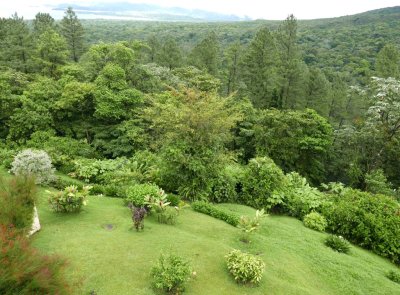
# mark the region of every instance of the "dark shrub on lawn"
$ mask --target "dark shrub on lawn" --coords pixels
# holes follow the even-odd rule
[[[197,201],[192,203],[192,207],[195,211],[212,216],[213,217],[219,219],[228,223],[236,227],[239,224],[240,218],[238,215],[228,212],[211,204],[204,201]]]
[[[348,241],[342,237],[340,236],[331,235],[327,237],[325,241],[325,245],[338,252],[347,254],[348,253],[350,249],[350,245]]]

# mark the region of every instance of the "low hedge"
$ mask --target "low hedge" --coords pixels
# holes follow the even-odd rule
[[[192,203],[192,208],[197,212],[203,213],[226,222],[227,223],[231,225],[236,227],[239,224],[240,218],[238,215],[231,213],[221,209],[210,203],[208,203],[204,201],[197,201]]]

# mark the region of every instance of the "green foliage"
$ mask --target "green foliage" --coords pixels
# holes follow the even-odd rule
[[[90,187],[85,185],[80,192],[77,187],[72,185],[65,187],[63,191],[55,192],[49,192],[50,194],[48,201],[51,206],[52,210],[56,212],[64,212],[68,213],[73,212],[77,212],[81,211],[82,206],[86,205],[86,199],[89,193]]]
[[[189,281],[191,272],[191,267],[188,261],[176,255],[171,254],[169,255],[161,254],[158,261],[157,265],[153,266],[151,271],[152,283],[155,289],[164,291],[169,294],[179,294],[184,291],[184,288],[187,281]]]
[[[269,210],[273,209],[277,209],[283,205],[284,201],[284,195],[283,190],[286,185],[286,178],[282,171],[270,158],[265,157],[259,158],[251,159],[245,169],[242,184],[242,192],[239,197],[239,202],[255,208],[260,208]]]
[[[26,176],[16,176],[7,181],[0,177],[0,206],[1,210],[0,215],[0,225],[11,226],[19,230],[30,230],[33,219],[33,209],[36,198],[36,186],[33,178]]]
[[[193,209],[194,210],[201,213],[209,215],[217,219],[219,219],[233,226],[237,227],[241,219],[236,214],[229,212],[228,212],[209,203],[204,201],[196,201],[191,204],[191,205]]]
[[[38,184],[51,182],[54,178],[54,169],[52,166],[51,159],[45,151],[27,149],[20,152],[15,156],[14,160],[11,165],[11,172],[16,175],[27,175],[35,177],[35,182]]]
[[[201,92],[197,90],[184,89],[180,91],[169,91],[155,97],[152,101],[152,106],[147,108],[144,112],[144,118],[151,123],[162,161],[159,173],[160,185],[170,191],[177,191],[182,197],[192,200],[206,198],[210,193],[212,184],[210,180],[216,177],[222,167],[229,163],[229,159],[226,154],[225,145],[231,137],[230,130],[238,118],[239,114],[234,114],[227,104],[227,100],[220,97],[214,93]]]
[[[146,183],[148,184],[136,184],[127,188],[126,191],[126,196],[124,202],[127,206],[130,202],[133,206],[138,207],[143,207],[147,201],[155,200],[159,198],[159,196],[164,193],[163,192],[157,185]]]
[[[398,79],[400,76],[400,53],[397,47],[391,44],[386,44],[379,52],[376,61],[376,69],[379,77],[386,78],[392,77]]]
[[[77,62],[79,58],[82,54],[84,49],[84,31],[83,27],[72,8],[73,7],[68,7],[63,18],[60,23],[61,27],[61,32],[67,41],[68,45],[71,55],[73,61]]]
[[[325,240],[325,245],[340,253],[344,253],[347,254],[350,250],[350,245],[348,241],[341,236],[331,235],[329,235]]]
[[[239,250],[232,250],[229,254],[225,256],[227,262],[227,266],[229,271],[234,277],[235,281],[245,284],[248,283],[257,284],[261,281],[265,266],[265,264],[262,259],[253,255],[246,253],[244,253]]]
[[[326,228],[327,226],[327,222],[324,216],[316,212],[312,212],[304,216],[303,221],[304,225],[309,228],[312,229],[323,232]]]
[[[308,184],[307,180],[297,173],[293,172],[286,175],[287,183],[285,190],[285,201],[283,206],[285,211],[290,215],[294,216],[300,219],[303,219],[303,217],[313,211],[320,211],[327,201],[323,193]]]
[[[57,294],[64,295],[72,293],[71,284],[67,282],[65,275],[66,261],[56,256],[42,255],[29,244],[29,240],[23,235],[18,235],[14,229],[0,223],[0,247],[2,251],[0,253],[0,263],[2,266],[0,269],[0,294],[9,295],[19,294],[23,295],[34,294]]]
[[[212,190],[210,195],[209,200],[216,203],[221,203],[236,202],[238,198],[238,189],[242,180],[243,176],[243,167],[238,164],[232,164],[227,166],[219,172],[218,176],[212,181]]]
[[[365,177],[366,191],[376,194],[381,194],[385,195],[390,196],[394,195],[394,191],[391,188],[391,184],[389,183],[388,182],[386,177],[382,169],[378,169],[366,174]]]
[[[242,241],[246,242],[250,242],[250,237],[249,239],[250,234],[258,230],[260,226],[261,219],[265,217],[264,209],[260,210],[257,210],[255,216],[256,217],[251,218],[247,216],[241,216],[240,220],[239,221],[238,228],[242,231],[243,235]]]
[[[340,195],[330,195],[330,205],[323,208],[322,212],[328,222],[328,230],[334,233],[341,235],[349,240],[353,243],[369,249],[378,254],[388,258],[398,264],[400,263],[400,241],[398,238],[400,234],[400,226],[399,203],[392,198],[382,195],[375,195],[368,193],[349,189]]]
[[[82,179],[86,182],[97,182],[99,177],[103,174],[107,172],[111,172],[116,171],[123,168],[124,166],[128,164],[128,160],[125,158],[120,158],[112,160],[106,160],[84,159],[78,159],[74,161],[74,166],[75,166],[73,175],[80,179]]]
[[[333,139],[333,130],[327,120],[319,115],[313,110],[308,109],[304,111],[292,111],[264,110],[259,113],[258,118],[254,127],[254,140],[258,155],[271,157],[285,172],[295,171],[303,175],[313,183],[320,183],[325,178],[325,172],[324,161]]]
[[[397,270],[397,272],[392,270],[392,271],[387,272],[386,275],[387,278],[396,283],[400,284],[400,274]]]
[[[171,206],[176,207],[178,207],[182,201],[181,202],[181,197],[178,195],[172,194],[170,193],[166,195],[166,198],[168,202],[169,202]]]

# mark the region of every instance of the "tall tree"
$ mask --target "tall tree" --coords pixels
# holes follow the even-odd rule
[[[376,69],[379,77],[386,78],[391,77],[396,78],[400,78],[400,52],[393,44],[388,44],[382,48],[377,57],[376,64]]]
[[[298,107],[302,104],[301,100],[305,90],[302,76],[304,69],[302,66],[302,62],[300,58],[300,52],[297,45],[297,20],[293,15],[289,15],[279,28],[278,35],[278,41],[281,65],[279,71],[281,78],[281,89],[280,94],[283,108],[292,108]]]
[[[5,65],[19,71],[26,72],[24,73],[32,72],[33,68],[33,64],[32,55],[34,47],[33,46],[34,43],[28,27],[25,21],[15,13],[12,17],[2,22],[2,27],[3,25],[5,34],[1,43],[1,48],[0,61]]]
[[[217,36],[215,32],[211,32],[202,40],[194,47],[190,55],[190,59],[192,64],[200,69],[205,70],[209,73],[213,75],[217,75],[219,63],[219,42]]]
[[[330,88],[330,84],[321,70],[313,67],[309,69],[308,81],[306,87],[306,97],[305,108],[311,108],[317,111],[321,116],[327,117],[329,112],[328,96]]]
[[[226,91],[227,95],[228,95],[237,90],[239,85],[240,66],[240,62],[242,55],[242,48],[240,42],[235,42],[237,43],[232,44],[228,49],[224,60],[226,69]]]
[[[163,42],[160,53],[158,56],[158,63],[163,66],[167,67],[170,69],[176,68],[182,65],[182,53],[180,48],[176,41],[173,37],[170,36],[166,38],[167,39]]]
[[[148,53],[148,61],[151,63],[155,63],[157,59],[157,57],[159,53],[161,48],[161,44],[159,40],[156,35],[152,34],[146,41],[147,45],[149,46]]]
[[[45,32],[46,30],[51,29],[55,30],[55,21],[53,17],[51,17],[51,15],[47,13],[43,13],[39,12],[40,13],[37,13],[34,20],[33,21],[33,29],[34,33],[38,36]]]
[[[84,49],[84,30],[82,25],[72,8],[73,7],[68,7],[63,18],[61,22],[61,32],[67,41],[69,49],[71,53],[71,57],[76,63],[80,57],[83,53]]]
[[[277,73],[278,69],[278,53],[275,39],[266,26],[258,31],[248,47],[243,62],[243,78],[245,83],[246,83],[248,95],[255,106],[261,108],[275,107],[281,104],[277,99],[277,95],[279,86]]]

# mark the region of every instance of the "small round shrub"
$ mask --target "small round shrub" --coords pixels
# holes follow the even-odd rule
[[[134,207],[142,207],[145,205],[145,201],[146,197],[149,197],[155,199],[159,197],[159,193],[161,190],[157,185],[149,184],[136,184],[132,186],[129,186],[126,190],[126,196],[124,202],[127,206],[130,202]]]
[[[239,250],[232,250],[229,254],[225,256],[227,262],[227,266],[229,271],[233,275],[236,282],[245,284],[248,283],[258,284],[261,281],[263,272],[264,272],[265,264],[260,258],[250,254],[244,253]]]
[[[340,253],[348,253],[350,249],[350,243],[345,239],[341,236],[331,235],[327,237],[325,241],[325,245]]]
[[[157,264],[153,267],[151,271],[152,283],[154,288],[165,291],[171,294],[178,294],[184,291],[184,286],[186,282],[190,279],[190,275],[192,271],[189,262],[182,258],[176,255],[167,255],[161,254]]]
[[[304,217],[303,222],[305,226],[311,229],[312,229],[323,232],[326,228],[327,226],[327,222],[324,216],[316,212],[311,212]]]
[[[49,156],[45,151],[27,149],[20,152],[15,156],[14,160],[11,165],[11,172],[16,175],[30,175],[35,177],[35,182],[38,184],[51,182],[54,178],[54,172],[55,170],[52,166],[51,160]]]
[[[392,281],[396,283],[400,284],[400,272],[397,272],[392,270],[387,273],[386,272],[386,277]]]
[[[170,206],[177,207],[180,205],[181,201],[181,197],[178,195],[172,194],[168,193],[170,194],[167,194],[166,198],[167,200],[170,204]]]
[[[72,185],[73,186],[68,186],[62,191],[56,192],[51,194],[49,198],[49,202],[52,208],[56,212],[79,212],[84,204],[86,206],[86,198],[88,195],[91,187],[85,186],[80,192],[76,186]]]

